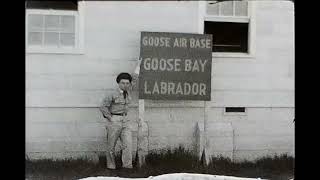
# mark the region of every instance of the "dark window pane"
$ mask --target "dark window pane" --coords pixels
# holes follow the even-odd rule
[[[50,9],[67,10],[73,10],[77,11],[78,7],[77,6],[77,1],[37,1],[27,0],[27,3],[26,8],[29,9]]]
[[[245,112],[245,107],[226,107],[225,110],[225,112]]]
[[[213,36],[213,44],[212,51],[215,52],[243,52],[247,53],[248,51],[248,23],[243,23],[223,22],[219,22],[205,21],[204,25],[204,33],[207,34],[212,34]]]

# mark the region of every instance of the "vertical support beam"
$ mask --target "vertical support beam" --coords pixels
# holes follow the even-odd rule
[[[211,149],[209,147],[208,135],[207,131],[208,133],[207,127],[208,129],[208,116],[209,110],[210,106],[209,108],[209,103],[206,101],[204,101],[204,149],[206,165],[208,165],[210,161],[211,154],[212,153],[207,150]]]
[[[138,161],[138,166],[140,167],[145,164],[145,158],[148,152],[148,143],[149,145],[148,138],[148,124],[144,117],[145,111],[145,100],[143,99],[139,99],[139,110],[138,129],[137,145]]]
[[[204,148],[204,135],[203,126],[200,125],[203,123],[197,122],[196,124],[194,136],[195,140],[195,146],[194,148],[195,154],[199,159],[200,160],[201,160]]]

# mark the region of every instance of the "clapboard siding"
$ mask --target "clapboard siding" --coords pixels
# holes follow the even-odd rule
[[[223,155],[228,158],[233,159],[234,142],[233,133],[233,129],[231,125],[231,123],[225,122],[215,122],[211,120],[208,120],[207,125],[207,133],[208,135],[206,149],[206,155],[212,156],[216,156]],[[225,153],[220,153],[223,152]]]
[[[36,74],[43,75],[41,74],[48,75],[56,76],[63,75],[79,75],[104,76],[102,75],[112,76],[116,75],[121,71],[125,70],[129,70],[133,71],[134,68],[137,63],[138,58],[122,59],[115,59],[104,57],[106,58],[94,58],[96,59],[90,58],[73,56],[51,57],[52,55],[48,57],[44,56],[45,55],[39,56],[34,56],[32,55],[25,60],[29,63],[26,63],[26,76],[31,75],[38,75]]]
[[[150,136],[149,142],[153,141],[152,139],[163,137],[164,138],[155,145],[150,143],[150,148],[154,150],[154,147],[161,148],[165,148],[167,145],[163,142],[167,142],[168,146],[174,146],[174,144],[179,145],[180,143],[190,147],[193,141],[187,139],[193,139],[194,135],[195,127],[197,122],[203,122],[203,109],[201,108],[147,108],[145,114],[145,118],[148,122],[149,128],[149,138]],[[183,124],[183,128],[181,127]]]
[[[99,152],[103,153],[105,152],[107,143],[106,144],[106,139],[96,139],[92,140],[88,139],[71,139],[65,138],[65,140],[48,140],[28,141],[26,144],[26,151],[28,154],[37,153],[46,153],[50,152],[52,153],[71,152]],[[137,139],[135,135],[132,140],[132,148],[133,152],[136,152],[137,148]],[[115,151],[120,152],[121,147],[120,142],[119,140],[116,145]]]
[[[42,89],[28,89],[26,92],[26,103],[27,107],[96,107],[100,106],[102,100],[105,96],[111,89]],[[273,91],[263,90],[259,91],[237,90],[213,90],[211,96],[212,100],[208,104],[215,107],[234,106],[259,107],[292,107],[294,103],[294,91],[283,90],[281,91]],[[186,105],[186,107],[201,106],[203,107],[203,102],[195,102],[195,105],[191,102],[186,101],[182,102],[170,101],[162,104],[166,106],[173,106]],[[150,104],[146,102],[146,106],[162,107],[157,105],[158,103],[151,102]],[[136,107],[137,106],[137,101],[134,101]],[[138,99],[135,96],[134,99]]]
[[[294,92],[295,91],[285,91],[287,90],[279,91],[270,91],[266,90],[258,91],[252,90],[254,91],[246,90],[225,90],[221,91],[213,91],[211,97],[212,99],[209,104],[212,106],[218,106],[222,107],[227,106],[234,106],[257,107],[292,107],[294,103],[294,98],[293,100]]]
[[[93,151],[82,151],[78,152],[74,151],[71,151],[67,152],[29,152],[27,153],[26,158],[32,159],[32,160],[51,159],[87,159],[92,161],[98,163],[99,159],[99,156],[104,154],[104,153]]]
[[[287,136],[292,136],[294,133],[293,128],[294,128],[293,124],[285,123],[282,124],[278,123],[264,122],[266,123],[255,123],[249,122],[251,123],[239,122],[234,122],[232,123],[234,130],[235,128],[235,136],[248,136],[252,135],[257,136],[267,136],[265,137],[272,136],[276,136],[280,137]]]
[[[237,123],[242,124],[245,126],[247,125],[260,123],[261,124],[268,124],[277,125],[277,124],[281,125],[290,126],[290,127],[295,124],[293,124],[294,114],[294,108],[290,107],[275,108],[271,107],[258,107],[260,108],[252,107],[248,107],[244,106],[246,107],[246,112],[245,114],[237,115],[228,115],[228,113],[225,113],[225,108],[220,107],[216,107],[210,108],[209,115],[209,119],[213,122],[220,122],[218,121],[227,122],[231,122],[237,124]]]
[[[266,63],[262,63],[264,59],[251,59],[251,62],[247,62],[245,59],[242,64],[242,59],[232,60],[227,59],[229,58],[213,58],[213,62],[212,71],[213,76],[222,77],[233,77],[231,78],[248,77],[252,78],[255,77],[261,78],[282,77],[286,77],[288,73],[289,69],[287,63],[288,62],[281,62],[283,58],[279,58],[278,57],[279,61],[271,64],[270,62]],[[274,58],[275,57],[270,56],[270,52],[267,52],[264,56],[265,60],[270,61],[270,58]],[[270,71],[274,72],[272,73],[274,74],[269,74]]]
[[[139,56],[140,31],[188,32],[197,32],[198,28],[196,25],[198,24],[198,11],[197,2],[182,3],[180,2],[168,2],[164,3],[160,2],[128,2],[124,3],[120,2],[104,2],[96,1],[94,2],[86,3],[86,24],[85,29],[90,32],[90,35],[86,35],[86,41],[93,46],[87,46],[86,50],[86,54],[91,57],[107,56],[113,58],[123,58],[125,59]],[[127,47],[128,43],[135,45],[135,48],[131,48],[131,50],[125,50],[121,47]],[[103,16],[103,20],[98,23],[91,20]],[[105,48],[107,46],[112,48],[114,43],[116,48],[112,51],[109,51],[110,48]],[[140,8],[133,8],[136,4]]]
[[[45,123],[35,123],[31,125],[33,126],[27,126],[28,130],[26,133],[26,138],[33,137],[54,138],[65,137],[76,138],[74,137],[84,138],[89,137],[87,138],[94,137],[105,137],[106,135],[106,123],[57,123],[53,124]]]
[[[98,141],[78,140],[72,139],[72,141],[59,141],[39,142],[28,142],[26,149],[27,152],[61,152],[61,149],[66,152],[79,151],[101,151],[105,150],[106,146],[106,143],[102,141]]]
[[[34,123],[47,123],[51,124],[58,123],[73,123],[82,122],[91,123],[89,122],[96,123],[101,123],[105,122],[98,108],[63,108],[59,107],[61,108],[26,108],[26,125]],[[136,113],[132,113],[133,116]]]
[[[213,87],[213,91],[216,90],[267,90],[272,91],[283,90],[287,90],[289,91],[293,89],[294,85],[294,80],[290,78],[283,78],[273,79],[266,77],[228,77],[213,77],[212,79]],[[275,88],[270,88],[272,87],[277,87]]]
[[[96,73],[92,74],[88,73],[70,74],[58,73],[54,74],[46,73],[26,73],[26,89],[48,89],[52,90],[59,89],[92,90],[99,90],[116,86],[116,74],[112,74],[102,73],[100,74]],[[284,90],[292,90],[294,86],[294,80],[291,78],[285,78],[271,79],[267,77],[237,77],[239,78],[231,77],[213,77],[212,80],[213,84],[212,91],[219,90],[267,90],[271,91]],[[275,87],[277,88],[270,88]]]
[[[111,76],[107,74],[73,74],[71,75],[59,73],[54,75],[48,74],[26,74],[26,90],[44,90],[49,89],[53,91],[56,90],[103,90],[107,88],[111,89],[116,86],[116,75]]]
[[[235,142],[235,150],[266,150],[271,149],[275,150],[280,149],[292,149],[293,147],[293,141],[292,135],[280,135],[274,134],[276,135],[270,135],[268,136],[264,135],[258,136],[260,135],[250,135],[244,136],[246,135],[239,136],[235,136],[234,140]]]

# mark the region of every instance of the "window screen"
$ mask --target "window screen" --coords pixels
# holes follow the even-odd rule
[[[221,2],[213,1],[209,1],[208,0],[206,8],[207,7],[206,11],[208,15],[221,16],[248,16],[248,10],[247,12],[248,7],[248,3],[249,2],[237,0],[239,1],[225,1]]]

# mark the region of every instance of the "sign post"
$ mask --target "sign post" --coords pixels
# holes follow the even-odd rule
[[[139,99],[139,112],[138,117],[139,115],[138,128],[137,146],[138,160],[138,166],[141,167],[144,163],[145,165],[145,156],[147,155],[148,151],[148,124],[144,117],[145,109],[145,103],[144,99]]]

